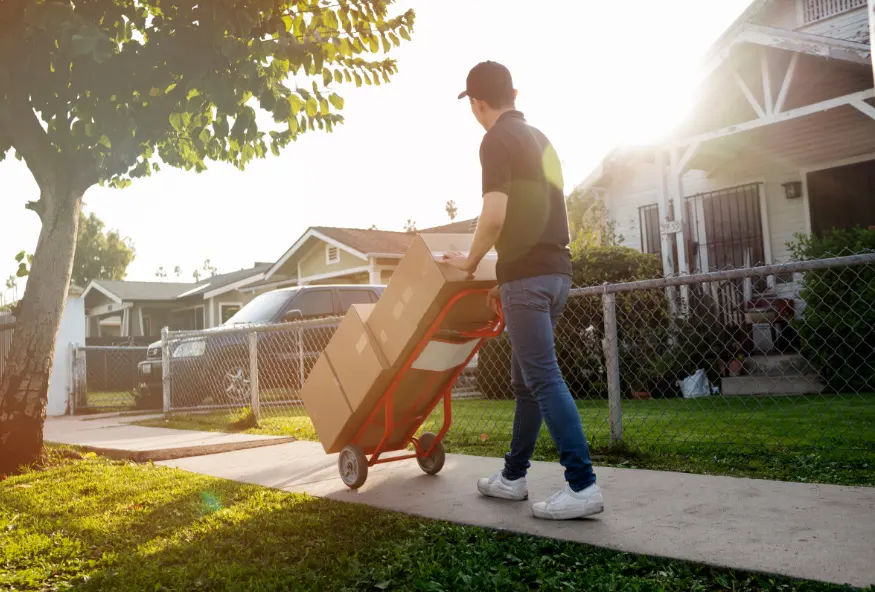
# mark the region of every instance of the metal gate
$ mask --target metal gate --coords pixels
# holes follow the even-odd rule
[[[74,413],[128,410],[141,407],[137,389],[139,381],[137,365],[146,359],[147,348],[130,346],[74,346],[72,358],[72,396]]]

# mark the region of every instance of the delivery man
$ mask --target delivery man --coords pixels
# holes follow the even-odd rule
[[[478,481],[478,489],[483,495],[510,500],[528,500],[526,477],[543,418],[559,452],[567,487],[532,507],[535,517],[560,520],[586,517],[603,511],[603,498],[594,473],[580,415],[557,363],[553,331],[565,307],[571,281],[569,232],[559,157],[544,134],[530,125],[515,107],[516,94],[509,69],[491,60],[475,66],[468,75],[466,89],[458,98],[468,97],[473,115],[486,131],[480,147],[483,203],[470,252],[466,256],[458,253],[444,255],[448,263],[471,274],[493,245],[498,253],[497,274],[499,285],[488,294],[491,307],[502,306],[512,347],[511,376],[516,405],[512,439],[503,470]]]

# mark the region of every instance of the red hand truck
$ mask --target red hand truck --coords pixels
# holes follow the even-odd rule
[[[489,290],[482,288],[462,290],[451,297],[412,352],[351,442],[341,450],[338,460],[338,468],[342,480],[350,489],[358,489],[366,481],[369,467],[378,464],[415,458],[423,472],[432,475],[437,474],[443,467],[445,460],[443,440],[452,422],[451,403],[452,389],[459,377],[486,339],[500,335],[504,328],[504,318],[499,305],[496,317],[478,329],[465,331],[441,330],[441,326],[447,316],[461,299],[474,294],[481,294],[485,298]],[[417,404],[407,411],[400,421],[396,421],[394,410],[394,396],[401,382],[428,344],[433,340],[440,341],[442,336],[473,340],[479,340],[463,363],[456,367],[437,394],[424,405]],[[417,437],[413,436],[435,408],[442,398],[444,403],[444,418],[442,427],[437,434],[426,432]],[[379,419],[381,410],[384,416],[383,435],[375,446],[359,446],[366,431]],[[383,454],[407,449],[410,444],[415,448],[412,453],[381,458]],[[394,444],[390,443],[396,428],[404,428],[403,437]],[[443,372],[434,372],[434,379],[438,380]],[[429,387],[424,394],[432,391]]]

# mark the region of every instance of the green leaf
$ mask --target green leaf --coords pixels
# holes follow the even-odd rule
[[[334,30],[339,28],[339,24],[338,19],[336,14],[333,10],[327,9],[329,10],[323,10],[323,22],[328,29]]]
[[[311,96],[306,103],[306,111],[308,116],[313,117],[318,113],[319,108],[319,104],[315,98]]]
[[[321,98],[319,101],[320,113],[324,115],[326,115],[330,112],[329,103],[325,98]]]
[[[185,127],[183,123],[183,118],[181,113],[172,113],[169,117],[169,121],[173,129],[177,132],[182,132]]]
[[[296,117],[291,117],[288,122],[288,127],[289,131],[293,136],[297,135],[299,127],[298,122]]]
[[[399,28],[399,33],[403,39],[408,40],[406,41],[411,41],[411,38],[407,28],[403,26]]]
[[[344,99],[335,93],[331,93],[328,98],[329,102],[338,110],[342,110],[344,107]]]
[[[353,73],[353,74],[355,81],[355,83],[357,87],[361,87],[363,82],[361,76],[356,72]]]
[[[289,98],[289,102],[291,109],[291,113],[296,116],[304,107],[304,103],[298,96],[293,94]]]
[[[340,70],[334,70],[334,81],[339,84],[343,82],[343,75]]]
[[[102,135],[98,141],[98,144],[105,147],[108,151],[112,148],[110,140],[106,135]]]
[[[327,87],[333,82],[333,76],[331,71],[326,68],[322,70],[323,80],[323,85]]]

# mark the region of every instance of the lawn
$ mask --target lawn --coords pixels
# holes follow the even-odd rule
[[[830,591],[850,588],[704,567],[689,563],[636,556],[569,543],[426,520],[352,504],[339,503],[191,474],[169,468],[109,461],[95,457],[82,460],[57,458],[60,452],[54,448],[55,461],[50,467],[0,481],[0,590],[266,590],[641,590]]]
[[[651,469],[855,485],[875,485],[875,395],[828,395],[760,398],[748,397],[711,397],[704,399],[623,400],[623,447],[612,446],[609,437],[608,410],[606,401],[583,401],[578,404],[587,435],[599,463]],[[512,401],[456,400],[453,404],[453,424],[446,441],[449,451],[484,456],[502,457],[509,443],[514,405]],[[139,422],[144,425],[215,431],[235,431],[292,436],[315,441],[316,434],[301,404],[273,410],[265,407],[259,426],[254,426],[242,412],[177,415]],[[559,460],[545,426],[534,457],[539,460]],[[427,429],[437,430],[443,420],[441,406],[425,424]]]
[[[94,411],[106,411],[124,409],[133,409],[136,405],[136,400],[133,392],[117,391],[103,391],[99,392],[87,392],[87,409]]]

